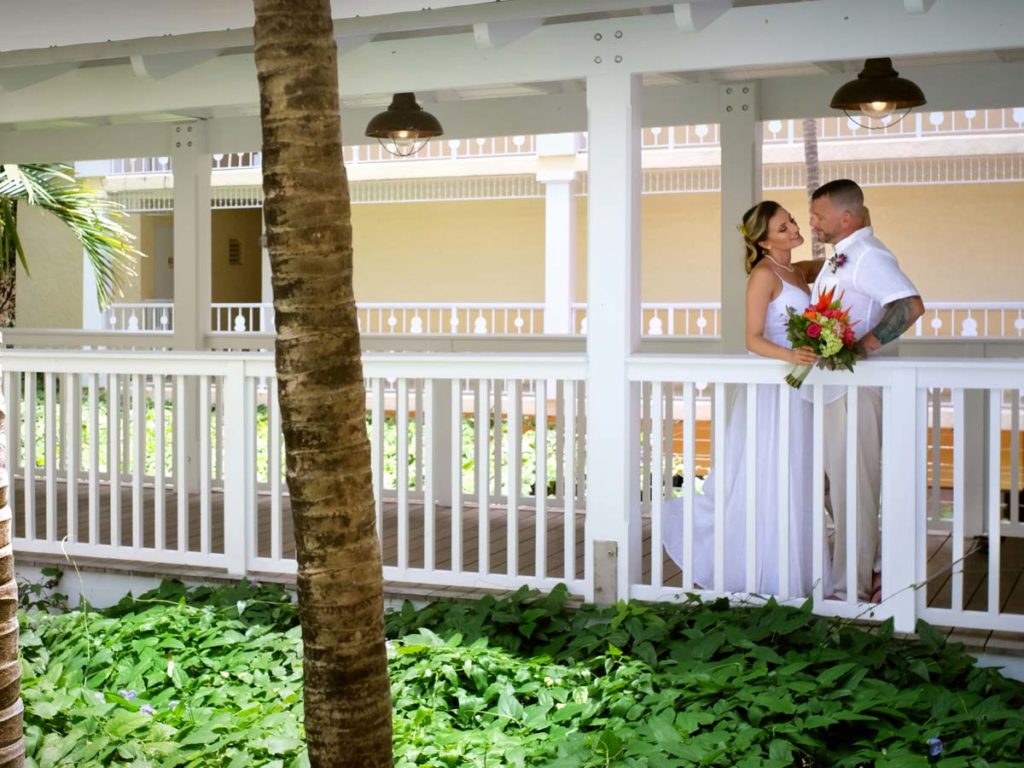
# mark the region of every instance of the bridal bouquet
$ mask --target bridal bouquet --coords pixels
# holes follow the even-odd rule
[[[842,294],[834,299],[834,288],[822,294],[817,302],[810,305],[800,314],[792,308],[787,308],[787,337],[794,348],[809,347],[822,359],[819,365],[835,368],[844,368],[852,371],[858,356],[856,348],[856,337],[849,319],[849,309],[842,309]],[[786,382],[795,388],[799,388],[813,366],[809,365],[795,365],[786,377]]]

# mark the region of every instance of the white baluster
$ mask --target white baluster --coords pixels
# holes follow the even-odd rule
[[[486,319],[481,313],[476,319],[473,326],[473,333],[477,335],[486,335],[488,331]]]
[[[233,324],[233,330],[237,333],[242,333],[246,332],[247,328],[246,320],[241,310],[239,310],[235,317]]]

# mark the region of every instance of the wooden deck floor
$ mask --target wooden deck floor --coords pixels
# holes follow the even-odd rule
[[[562,509],[549,506],[546,512],[543,573],[537,574],[537,520],[532,498],[518,510],[515,537],[519,575],[537,575],[566,579],[565,526]],[[928,538],[928,583],[925,588],[929,606],[950,608],[952,596],[952,535],[936,532]],[[1000,611],[1024,615],[1024,539],[1003,538],[1000,571]],[[964,584],[964,609],[974,611],[986,611],[989,558],[983,541],[965,541]],[[489,529],[488,573],[507,574],[510,514],[505,506],[491,505],[485,518]],[[1024,655],[1024,635],[1013,633],[948,629],[980,651]],[[478,536],[481,516],[476,504],[466,504],[462,512],[462,569],[469,571],[479,570]],[[443,571],[452,568],[452,515],[449,507],[439,507],[435,514],[435,567]],[[415,568],[424,566],[424,514],[422,504],[410,503],[408,565]],[[397,505],[392,501],[384,503],[382,550],[385,565],[398,566],[398,528]],[[210,551],[224,552],[224,495],[214,491],[210,496]],[[267,557],[271,555],[271,508],[269,495],[258,494],[257,555]],[[574,516],[573,557],[569,567],[571,577],[582,578],[584,565],[584,515],[578,511]],[[200,503],[197,494],[189,497],[187,528],[188,550],[201,551]],[[167,547],[177,547],[177,494],[169,488],[165,494],[165,541]],[[154,490],[148,486],[143,493],[142,538],[144,547],[154,547]],[[133,535],[132,488],[121,488],[121,544],[130,545]],[[140,562],[117,563],[85,561],[80,567],[126,568],[135,572],[168,574],[172,566]],[[100,543],[110,544],[110,490],[105,485],[100,492],[100,507],[97,519]],[[281,542],[283,557],[294,558],[295,551],[288,496],[283,497]],[[87,542],[89,535],[88,486],[80,482],[78,489],[78,539]],[[67,534],[67,485],[58,481],[55,508],[58,540]],[[42,536],[46,529],[46,482],[36,481],[36,536]],[[19,536],[25,535],[23,481],[13,483],[15,502],[14,528]],[[643,582],[651,583],[650,520],[643,518]],[[677,566],[662,553],[665,586],[681,586],[681,575]],[[427,597],[450,594],[454,591],[435,587],[415,592]],[[394,594],[404,594],[417,585],[389,584],[387,589]],[[18,558],[18,562],[44,562],[51,558],[35,556]]]

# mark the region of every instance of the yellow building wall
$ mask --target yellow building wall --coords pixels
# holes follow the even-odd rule
[[[157,294],[155,290],[155,273],[158,266],[156,260],[161,257],[157,255],[157,230],[161,227],[172,226],[173,216],[169,214],[149,214],[139,217],[140,221],[135,231],[137,235],[137,247],[145,256],[140,262],[140,275],[141,295],[147,298],[154,298]]]
[[[358,300],[368,302],[541,302],[544,296],[544,203],[543,199],[357,205],[352,208],[355,248],[355,292]],[[923,186],[868,187],[865,191],[877,234],[892,249],[927,301],[1020,301],[1024,296],[1024,262],[1016,252],[1017,222],[1024,208],[1024,183],[987,183]],[[641,207],[642,299],[649,302],[718,301],[720,287],[720,210],[718,193],[644,195]],[[31,279],[19,272],[18,324],[23,327],[80,327],[81,317],[81,248],[71,234],[48,215],[23,207],[21,228],[32,271]],[[261,273],[259,209],[213,211],[212,222],[213,301],[218,302],[259,302]],[[586,301],[587,200],[577,198],[577,301]],[[171,221],[169,213],[129,217],[128,227],[139,234],[138,248],[151,252],[155,223]],[[765,194],[789,208],[808,235],[806,195],[802,190],[779,190]],[[138,279],[128,286],[125,302],[153,297],[152,259],[144,259]],[[236,237],[242,245],[242,264],[229,265],[228,240]],[[742,262],[743,250],[738,233],[727,245],[729,258]],[[795,257],[810,258],[808,244]]]
[[[1024,261],[1018,253],[1018,224],[1024,211],[1024,183],[984,183],[916,186],[866,187],[865,196],[875,233],[895,254],[903,270],[920,290],[925,303],[952,301],[991,302],[1024,300]],[[805,235],[809,237],[806,196],[801,190],[769,191],[766,196],[777,200],[793,213]],[[799,258],[810,258],[809,243],[793,256]]]
[[[211,238],[212,301],[216,303],[223,302],[251,303],[261,301],[261,211],[256,209],[213,210]],[[232,238],[238,240],[241,250],[240,263],[232,264],[229,259],[229,242]]]
[[[83,259],[81,246],[70,230],[60,225],[52,215],[26,205],[20,205],[18,209],[18,229],[29,267],[27,274],[19,262],[17,274],[17,293],[16,324],[20,327],[55,328],[81,328],[82,312],[82,277]]]
[[[503,200],[355,205],[352,210],[354,241],[354,287],[357,300],[369,302],[459,301],[528,302],[544,301],[544,201],[539,199]]]
[[[543,200],[512,200],[358,205],[353,207],[355,254],[355,292],[357,300],[370,302],[449,301],[539,302],[544,300],[544,236],[545,216]],[[678,301],[683,294],[693,301],[717,301],[719,292],[719,195],[713,193],[643,196],[641,210],[642,288],[644,301]],[[577,199],[576,300],[586,301],[587,200]]]

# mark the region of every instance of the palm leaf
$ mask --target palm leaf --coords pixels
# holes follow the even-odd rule
[[[17,231],[13,204],[22,201],[51,213],[70,229],[81,243],[95,274],[97,295],[101,307],[105,307],[117,296],[122,295],[126,279],[135,275],[135,259],[143,255],[130,244],[135,237],[116,220],[123,216],[121,205],[85,189],[71,176],[71,169],[65,166],[36,164],[11,165],[0,165],[0,246],[9,254],[13,248],[26,270],[28,265]]]

